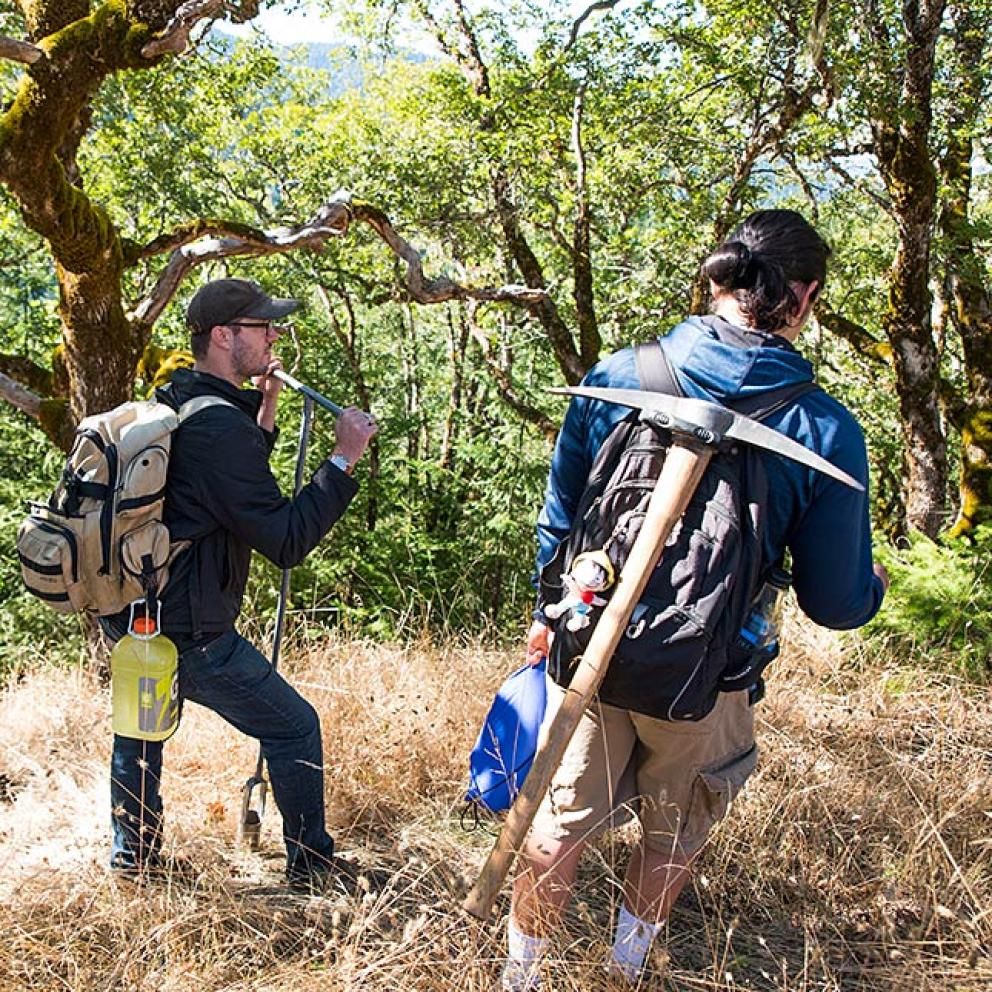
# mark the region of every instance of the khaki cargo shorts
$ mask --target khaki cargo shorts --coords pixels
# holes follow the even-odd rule
[[[534,820],[533,831],[558,840],[586,840],[637,815],[641,821],[645,846],[662,853],[679,849],[689,858],[701,848],[714,824],[726,815],[731,802],[755,767],[758,753],[753,734],[753,714],[745,692],[721,693],[712,712],[699,722],[668,722],[593,701],[580,722]],[[545,730],[560,705],[565,691],[549,680]]]

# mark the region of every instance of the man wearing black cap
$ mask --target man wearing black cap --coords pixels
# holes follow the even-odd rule
[[[161,600],[163,632],[174,641],[180,653],[179,684],[181,699],[206,705],[243,732],[259,740],[267,764],[274,797],[282,815],[289,881],[300,886],[322,885],[335,866],[334,845],[325,828],[321,735],[317,712],[272,667],[269,661],[235,630],[253,549],[284,569],[298,564],[319,542],[345,510],[358,488],[350,473],[377,429],[371,416],[355,408],[345,409],[335,424],[336,447],[292,501],[282,495],[267,463],[274,442],[276,402],[282,383],[270,373],[281,366],[271,350],[283,328],[276,323],[298,307],[297,300],[271,298],[256,283],[242,279],[219,279],[200,288],[187,309],[195,367],[178,370],[157,397],[175,408],[196,397],[216,397],[225,402],[208,406],[183,422],[173,437],[163,517],[173,542],[191,542],[176,558]],[[160,864],[162,806],[159,791],[163,744],[114,736],[111,788],[113,833],[112,867],[128,874]],[[127,624],[118,616],[105,625],[111,636],[122,636]],[[242,389],[250,377],[258,389]]]

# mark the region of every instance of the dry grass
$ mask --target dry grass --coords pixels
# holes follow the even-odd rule
[[[516,658],[479,648],[400,647],[331,641],[290,652],[286,668],[323,715],[329,815],[340,848],[381,880],[362,900],[337,902],[289,897],[279,884],[281,861],[274,810],[265,819],[261,854],[239,852],[232,843],[242,784],[254,765],[256,749],[208,713],[189,706],[179,733],[167,747],[164,792],[171,852],[193,859],[199,875],[144,884],[123,882],[107,874],[109,702],[94,669],[32,672],[4,690],[0,708],[0,992],[26,989],[298,992],[302,990],[488,990],[495,987],[503,926],[478,927],[457,906],[492,842],[484,832],[463,833],[458,821],[466,758],[492,691]],[[895,663],[885,672],[850,653],[843,666],[836,638],[798,623],[760,715],[761,767],[705,854],[693,887],[682,896],[642,989],[882,990],[896,992],[992,989],[992,709],[975,691]],[[601,842],[583,864],[579,897],[555,950],[548,987],[565,992],[600,989],[629,833]]]

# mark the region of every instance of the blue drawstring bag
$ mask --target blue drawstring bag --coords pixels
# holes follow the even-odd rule
[[[491,813],[507,811],[520,789],[531,766],[537,747],[539,732],[546,708],[546,659],[536,666],[525,666],[512,673],[499,688],[469,759],[469,786],[465,798],[468,803]]]

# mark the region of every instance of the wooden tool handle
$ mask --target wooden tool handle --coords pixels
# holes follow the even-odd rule
[[[613,595],[598,623],[559,709],[549,726],[546,738],[536,754],[530,770],[478,879],[463,903],[465,911],[481,920],[488,920],[496,897],[517,853],[521,848],[534,817],[582,715],[601,684],[613,654],[651,573],[656,566],[669,535],[682,516],[712,455],[712,449],[690,446],[676,440],[667,454],[661,473],[651,496],[642,527],[619,578]]]

